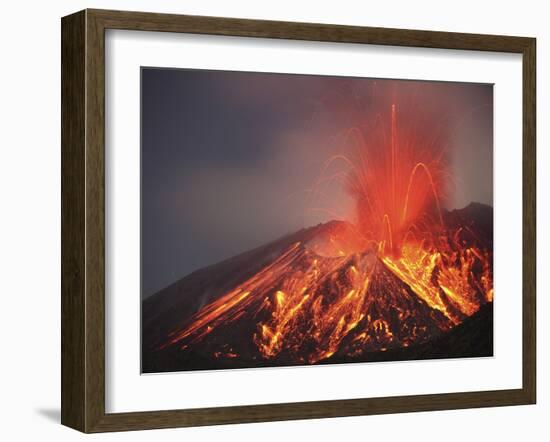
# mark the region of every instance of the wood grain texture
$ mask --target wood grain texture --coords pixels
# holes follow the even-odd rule
[[[62,423],[84,432],[114,431],[344,416],[528,404],[534,403],[536,396],[536,326],[535,322],[536,244],[536,159],[535,155],[536,103],[535,96],[536,46],[533,38],[297,23],[98,10],[85,10],[62,19]],[[522,53],[523,59],[523,387],[515,390],[489,391],[247,406],[109,414],[105,413],[105,164],[105,77],[105,29],[118,29],[206,34],[302,40]]]
[[[61,204],[62,258],[61,269],[62,277],[61,316],[62,320],[61,341],[62,356],[61,367],[62,378],[61,423],[82,430],[84,426],[86,397],[85,392],[85,307],[85,225],[85,196],[84,191],[85,169],[84,153],[85,149],[85,59],[83,49],[85,38],[85,12],[80,12],[63,19],[62,31],[62,111]]]
[[[523,325],[523,388],[528,396],[531,404],[536,402],[536,39],[530,39],[523,51],[523,206]]]
[[[522,52],[530,38],[520,37],[428,31],[371,27],[346,26],[340,25],[241,19],[214,17],[196,16],[119,11],[87,10],[94,18],[101,21],[106,29],[123,29],[134,30],[240,36],[251,37],[350,43],[362,43],[381,45],[488,51],[513,52]]]
[[[85,431],[89,432],[98,425],[105,413],[105,236],[105,95],[104,74],[105,70],[104,29],[100,20],[93,19],[93,15],[86,11],[87,16],[86,25],[86,102],[87,106],[86,123],[86,221],[86,347],[86,424]]]

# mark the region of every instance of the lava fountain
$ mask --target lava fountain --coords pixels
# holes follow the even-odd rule
[[[378,246],[380,253],[398,257],[408,236],[422,233],[431,236],[437,228],[443,225],[441,204],[450,179],[444,159],[445,146],[438,137],[432,137],[416,127],[399,127],[396,105],[392,104],[388,125],[379,120],[376,125],[368,132],[368,140],[359,128],[354,127],[349,130],[346,138],[355,145],[351,155],[335,155],[326,162],[323,173],[341,165],[340,170],[328,176],[322,176],[317,185],[321,187],[326,184],[332,184],[335,179],[340,180],[355,204],[355,217],[354,221],[357,231],[357,239]]]

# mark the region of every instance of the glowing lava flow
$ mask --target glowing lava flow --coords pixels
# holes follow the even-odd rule
[[[313,238],[306,243],[296,242],[261,270],[198,312],[170,335],[162,347],[178,346],[181,351],[202,346],[214,358],[243,358],[312,364],[335,355],[354,356],[424,343],[450,330],[493,298],[492,251],[489,242],[480,241],[466,226],[447,226],[441,207],[447,176],[442,150],[435,142],[408,136],[397,124],[396,108],[392,105],[389,130],[371,134],[368,145],[358,130],[352,131],[358,138],[358,157],[353,160],[340,155],[329,160],[327,167],[339,161],[349,168],[339,175],[355,203],[356,223],[340,223],[337,229],[314,228]],[[244,330],[237,337],[231,334],[233,329]]]
[[[397,346],[407,346],[417,341],[422,342],[434,335],[452,328],[452,322],[443,314],[433,310],[413,293],[403,282],[393,276],[373,252],[331,258],[318,256],[302,244],[296,243],[270,265],[229,293],[197,313],[184,330],[171,336],[168,345],[183,343],[184,349],[215,335],[217,329],[226,329],[245,316],[258,325],[252,339],[260,354],[266,359],[281,357],[286,360],[310,364],[329,357],[344,348],[345,353],[355,355],[370,351],[378,351]],[[239,355],[238,344],[231,347]]]
[[[386,255],[381,259],[394,274],[408,284],[415,293],[431,307],[444,313],[455,325],[460,323],[465,317],[470,316],[478,310],[480,306],[493,300],[491,261],[489,252],[473,246],[462,248],[423,249],[422,245],[411,243],[405,243],[398,260]]]

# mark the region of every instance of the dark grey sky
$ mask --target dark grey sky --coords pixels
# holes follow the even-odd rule
[[[349,149],[342,136],[350,127],[359,126],[367,132],[378,116],[386,114],[394,101],[398,103],[400,120],[419,115],[445,137],[450,169],[456,183],[445,205],[450,208],[463,207],[472,200],[492,204],[493,93],[491,85],[275,74],[148,68],[142,68],[142,297],[146,297],[195,270],[268,242],[289,232],[337,217],[348,218],[352,205],[342,188],[333,185],[313,202],[311,191],[328,157]]]

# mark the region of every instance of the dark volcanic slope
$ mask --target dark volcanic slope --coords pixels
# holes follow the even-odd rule
[[[491,302],[481,307],[478,312],[473,315],[444,335],[425,343],[407,348],[399,348],[383,352],[370,353],[359,358],[335,356],[320,362],[324,364],[336,363],[369,362],[398,361],[474,357],[488,357],[493,356],[493,333],[494,327],[493,316],[494,312],[493,303]]]
[[[297,242],[306,243],[311,240],[335,229],[341,229],[346,223],[337,221],[333,221],[328,223],[301,230],[297,232],[283,237],[269,243],[226,260],[196,271],[190,274],[146,299],[142,303],[142,347],[147,350],[166,337],[168,333],[206,305],[215,300],[228,291],[245,281],[275,260],[293,244]]]
[[[493,208],[484,204],[472,202],[467,207],[446,212],[443,217],[446,225],[449,229],[454,229],[462,227],[466,232],[475,237],[478,242],[484,246],[492,249],[493,245]]]

